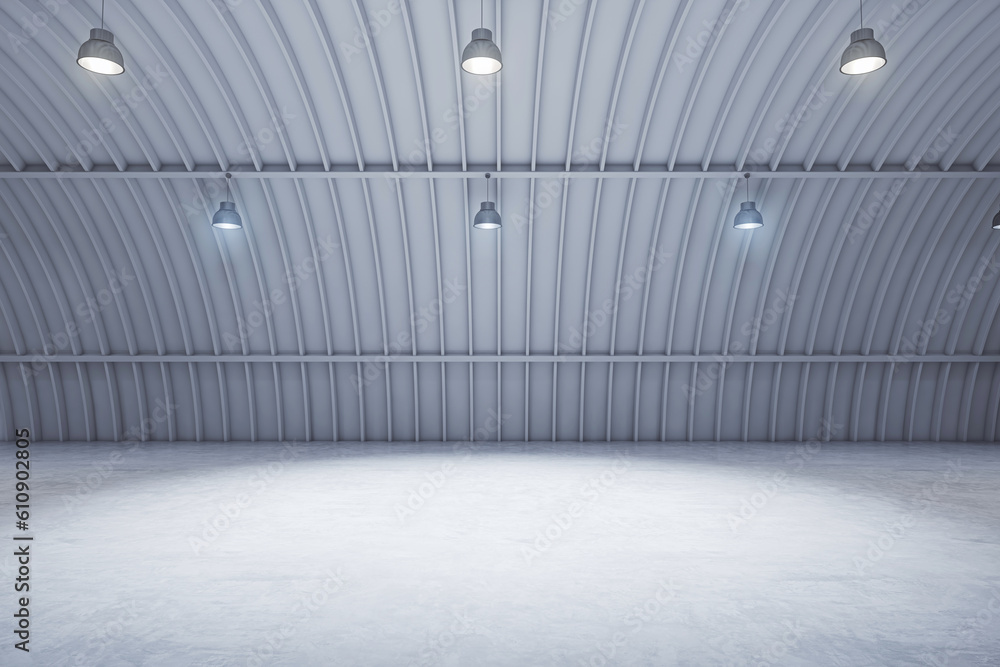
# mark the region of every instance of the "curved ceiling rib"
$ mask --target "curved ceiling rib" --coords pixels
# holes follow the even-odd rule
[[[59,162],[51,150],[45,143],[37,129],[30,123],[21,110],[14,105],[8,106],[0,103],[0,110],[15,129],[38,155],[50,172],[59,169]],[[6,149],[12,153],[7,156],[15,171],[23,171],[27,164],[24,158],[12,146]],[[10,137],[3,135],[8,142]]]
[[[23,277],[27,275],[17,253],[12,254],[8,248],[8,244],[0,242],[0,247],[12,268],[36,329],[43,350],[48,348],[42,322],[45,313],[39,314],[40,304],[34,289],[30,281],[26,282]],[[63,386],[60,367],[55,364],[48,364],[48,372],[53,394],[54,409],[57,417],[57,423],[62,431],[63,421],[61,417],[65,395],[60,396]],[[36,364],[32,364],[32,371],[26,371],[22,365],[22,377],[26,387],[30,384],[33,390],[28,395],[30,417],[34,431],[44,438],[44,432],[41,426],[40,414],[37,409],[31,410],[31,399],[33,395],[37,404],[37,383],[34,379],[39,374],[34,368]],[[10,302],[9,295],[5,295],[5,302]]]
[[[942,183],[939,179],[932,186],[925,189],[911,207],[904,221],[910,221],[909,224],[904,223],[899,229],[889,261],[884,264],[875,296],[869,309],[861,350],[864,355],[870,353],[872,344],[885,296],[896,273],[899,262],[910,236],[920,221],[919,213],[925,209],[930,200]],[[878,434],[876,438],[880,441],[884,441],[890,394],[892,389],[891,380],[897,367],[893,363],[883,377],[881,396],[877,414]]]
[[[99,317],[93,284],[83,267],[83,262],[76,245],[72,243],[56,221],[56,214],[52,209],[46,197],[40,192],[41,188],[30,182],[26,182],[25,187],[33,198],[48,225],[42,231],[47,237],[49,229],[59,243],[59,248],[70,265],[77,283],[84,295],[86,311],[86,317],[93,326],[101,354],[108,354],[110,350],[106,329],[104,325],[103,317]],[[74,354],[79,353],[74,350]]]
[[[993,136],[980,153],[973,163],[973,168],[977,171],[981,172],[987,168],[991,161],[995,159],[1000,151],[1000,130]]]
[[[910,285],[905,299],[898,308],[889,350],[891,354],[898,354],[903,340],[904,328],[909,317],[910,309],[922,283],[926,269],[932,258],[939,240],[946,230],[945,225],[932,225],[931,236],[925,238],[921,255],[906,278],[905,284]],[[958,185],[945,206],[945,210],[956,210],[967,195],[974,183],[970,180]]]
[[[619,53],[618,65],[612,94],[606,115],[599,167],[600,172],[605,169],[608,149],[618,101],[632,43],[646,0],[636,0],[633,4],[628,33]],[[583,331],[582,354],[586,354],[587,348],[590,313],[594,252],[594,241],[596,236],[600,202],[604,181],[599,179],[595,195],[588,261],[582,327]],[[616,286],[620,286],[624,258],[625,246],[627,240],[632,207],[637,181],[632,179],[629,185],[618,255]],[[580,440],[584,440],[584,426],[586,378],[587,365],[583,364],[581,370],[579,411],[580,425]],[[605,429],[607,441],[611,439],[611,419],[612,395],[610,390],[613,384],[614,362],[608,363],[608,392]],[[610,347],[610,354],[614,356],[620,288],[615,290],[614,306],[610,315],[612,325]]]
[[[0,365],[0,420],[2,420],[2,429],[0,429],[0,437],[7,441],[15,440],[16,436],[16,427],[12,419],[13,410],[8,387],[8,383],[6,371],[1,363]]]
[[[672,295],[666,329],[665,354],[670,355],[673,351],[673,345],[676,322],[676,314],[686,256],[689,246],[689,241],[696,213],[706,180],[699,180],[696,185],[694,193],[690,201],[687,218],[685,224],[672,284]],[[670,364],[666,362],[663,373],[661,395],[662,399],[660,424],[661,440],[666,439],[666,417],[668,408]],[[734,183],[728,193],[730,198],[735,188]],[[691,439],[689,425],[687,441]]]
[[[773,30],[790,0],[782,0],[771,4],[761,21],[766,26],[761,30],[757,30],[740,59],[741,64],[738,71],[732,78],[725,96],[725,101],[720,107],[713,125],[710,138],[701,165],[702,171],[707,171],[715,154],[719,138],[729,119],[731,110],[736,98],[752,68],[756,57],[765,46],[769,35]]]
[[[94,223],[79,197],[79,192],[76,185],[71,185],[65,181],[58,182],[66,201],[70,204],[74,221],[79,221],[84,229],[93,248],[99,259],[102,272],[109,285],[114,285],[119,273],[114,269],[109,257],[108,252],[96,231]],[[138,351],[135,334],[130,312],[123,298],[120,290],[110,289],[111,294],[120,318],[129,354],[135,355]]]
[[[560,211],[559,236],[556,265],[555,291],[554,296],[552,350],[558,354],[560,350],[559,344],[562,282],[566,216],[569,196],[568,197],[569,179],[563,179],[560,194]],[[552,367],[551,425],[551,438],[553,442],[557,441],[558,371],[559,365],[554,363]]]
[[[893,150],[903,138],[904,133],[908,130],[930,102],[940,99],[939,89],[944,85],[954,80],[953,76],[964,65],[968,66],[968,60],[977,54],[976,50],[987,42],[992,33],[988,29],[977,41],[963,40],[960,47],[966,47],[964,51],[959,51],[957,47],[953,52],[960,55],[951,59],[951,63],[942,63],[940,67],[930,68],[933,73],[933,78],[917,90],[923,96],[918,100],[910,100],[902,109],[903,115],[891,127],[876,154],[871,166],[876,170],[882,169]],[[927,151],[925,147],[921,154]],[[992,17],[997,18],[995,13]],[[936,135],[931,138],[932,142]]]
[[[986,121],[988,115],[981,111],[978,117],[970,122],[963,131],[965,135],[964,144],[960,135],[953,140],[945,134],[950,130],[949,124],[966,104],[1000,69],[1000,57],[989,68],[982,64],[974,70],[974,74],[967,77],[960,91],[951,97],[955,106],[947,105],[937,117],[931,127],[935,128],[935,132],[924,137],[917,145],[906,162],[906,167],[911,170],[916,169],[922,164],[927,155],[940,139],[945,139],[951,147],[957,144],[963,147]],[[945,166],[941,155],[934,159],[940,161],[943,169],[947,170],[951,165]]]
[[[166,351],[165,338],[161,325],[146,268],[140,257],[134,240],[114,201],[114,197],[106,185],[99,181],[94,181],[93,185],[122,242],[141,294],[150,323],[156,353],[162,356]]]
[[[192,266],[205,312],[205,319],[208,329],[208,337],[212,342],[212,348],[213,354],[217,355],[222,352],[220,338],[213,300],[206,281],[204,265],[196,249],[190,233],[185,224],[177,203],[176,190],[168,189],[167,182],[160,180],[160,184],[163,195],[170,207],[171,217],[179,231]]]
[[[382,353],[388,358],[389,352],[389,341],[387,329],[386,304],[380,249],[368,180],[361,182],[368,220],[368,224],[372,246],[372,254],[376,279],[381,328],[381,341]],[[388,440],[392,442],[392,410],[391,381],[389,364],[387,360],[383,365],[383,375],[385,379],[386,393]]]
[[[941,51],[948,35],[945,31],[935,31],[936,38],[921,41],[925,45],[919,55],[911,54],[902,64],[883,88],[879,90],[877,99],[872,101],[862,120],[858,123],[852,137],[846,144],[837,167],[842,170],[846,169],[875,122],[879,119],[893,101],[897,99],[897,94],[922,66],[929,66],[928,59]],[[964,19],[982,3],[976,1],[959,18]],[[976,47],[977,43],[963,40],[967,53],[971,53]],[[980,44],[986,38],[985,34],[979,39]],[[995,17],[1000,8],[992,12]],[[962,56],[956,59],[962,61],[966,56]]]
[[[735,12],[742,5],[745,10],[745,4],[740,0],[727,0],[725,6],[720,13],[721,28],[717,22],[711,31],[701,56],[699,57],[693,80],[688,89],[682,109],[680,119],[676,126],[667,163],[669,171],[674,169],[682,140],[685,135],[685,131],[705,77],[712,64],[713,58],[721,42],[725,36],[726,28],[731,24]]]
[[[54,298],[63,322],[71,321],[70,309],[66,295],[66,290],[56,275],[56,271],[40,237],[36,234],[33,227],[25,223],[26,213],[23,209],[19,211],[20,205],[16,208],[12,205],[12,200],[16,200],[14,193],[10,191],[8,187],[0,186],[0,200],[3,204],[10,219],[14,220],[20,232],[28,242],[37,264],[41,269]],[[71,353],[75,355],[80,353],[79,340],[74,336],[70,336]],[[0,222],[0,231],[6,239],[11,236]],[[49,346],[43,334],[43,349]],[[23,266],[20,270],[15,267],[15,271],[24,271]],[[16,258],[20,253],[14,253]]]
[[[178,0],[163,0],[163,7],[175,21],[180,31],[193,48],[211,79],[212,84],[222,96],[230,113],[231,118],[235,123],[242,139],[241,146],[245,147],[256,171],[260,171],[263,165],[257,142],[249,129],[249,125],[241,108],[235,101],[236,97],[227,77],[224,73],[202,34],[198,30],[193,21],[179,5]],[[237,166],[232,164],[230,168]]]
[[[36,69],[43,71],[61,95],[61,99],[69,103],[79,116],[87,125],[90,136],[96,137],[105,148],[119,170],[124,170],[126,163],[125,158],[117,145],[109,141],[109,135],[95,110],[91,107],[82,94],[73,84],[73,80],[65,74],[52,57],[33,41],[26,47],[19,48],[17,53],[30,57]],[[132,137],[139,144],[154,171],[158,168],[157,160],[144,134],[126,123]],[[23,73],[25,70],[7,56],[5,52],[0,60],[6,72]],[[0,21],[8,34],[16,34],[12,27],[13,19],[6,11],[0,10]],[[74,140],[71,130],[65,138],[68,146],[75,146],[84,142],[78,137]],[[108,94],[102,82],[95,81],[110,101],[112,97]],[[50,23],[46,28],[58,39],[53,27]],[[79,164],[84,165],[90,162],[81,160]],[[78,154],[79,148],[73,148],[74,154]],[[64,49],[59,49],[59,53],[64,53]],[[11,77],[17,79],[20,87],[19,77]],[[60,45],[65,45],[60,39]]]
[[[164,160],[153,150],[149,137],[139,122],[138,114],[133,124],[131,116],[135,113],[137,106],[132,100],[132,93],[141,93],[140,99],[148,102],[185,167],[189,170],[194,169],[194,159],[182,136],[175,120],[165,109],[156,84],[151,76],[140,78],[135,75],[133,69],[129,67],[124,74],[125,80],[132,82],[132,87],[128,95],[119,96],[111,94],[104,85],[104,77],[91,76],[98,85],[122,121],[128,128],[139,145],[154,171],[158,171]],[[75,50],[74,40],[68,32],[62,31],[66,34],[59,38],[64,47],[64,53],[71,55]],[[75,12],[85,21],[95,24],[101,18],[95,12],[88,18],[77,6],[72,5]],[[56,22],[50,22],[48,26],[55,33]],[[130,108],[127,112],[120,106],[123,101]],[[101,120],[106,121],[108,116]]]
[[[413,273],[410,259],[409,240],[407,230],[407,222],[403,198],[402,185],[400,179],[395,179],[392,184],[395,191],[399,214],[399,222],[402,241],[409,310],[409,324],[410,354],[416,356],[417,350],[416,313],[414,303]],[[417,364],[415,363],[411,366],[412,375],[414,402],[415,440],[420,442],[420,430],[419,423],[420,411],[418,373]]]
[[[145,196],[138,184],[132,181],[126,181],[127,188],[136,204],[148,232],[165,273],[170,294],[172,299],[186,354],[194,354],[194,349],[189,324],[181,302],[181,292],[173,265],[165,246],[163,239],[153,219],[153,215]]]
[[[609,347],[609,354],[613,356],[616,352],[616,339],[618,327],[620,300],[621,296],[625,254],[629,230],[632,219],[633,205],[637,180],[633,178],[630,182],[625,212],[623,217],[624,223],[618,251],[617,268],[615,275],[613,307],[610,316],[612,326]],[[614,373],[614,362],[610,362],[608,370],[607,393],[608,394],[606,420],[606,440],[611,441],[612,407],[612,392]]]
[[[693,0],[683,0],[681,7],[675,12],[673,24],[668,32],[671,37],[663,46],[660,55],[660,59],[655,82],[648,94],[645,107],[646,110],[638,140],[636,154],[633,164],[633,170],[637,171],[642,163],[642,159],[657,100],[669,64],[675,52],[675,48],[682,28],[686,23],[689,12],[693,5]]]
[[[340,203],[340,199],[333,180],[328,178],[327,183],[339,237],[339,244],[345,269],[345,280],[347,284],[348,300],[350,305],[354,350],[356,355],[361,354],[361,342],[359,330],[359,321],[357,301],[353,277],[353,271],[348,244],[344,228],[344,220]],[[358,392],[359,410],[359,437],[362,442],[366,440],[364,390],[359,388]],[[355,377],[359,378],[363,377],[361,363],[357,362],[355,372]]]
[[[66,297],[53,275],[54,269],[47,253],[41,244],[40,239],[33,234],[31,229],[24,224],[23,217],[12,207],[4,188],[0,188],[0,200],[11,214],[20,229],[27,239],[35,257],[44,274],[55,298],[59,310],[64,322],[70,321]],[[65,399],[65,387],[62,383],[60,369],[49,369],[54,370],[59,379],[58,384],[53,383],[53,396],[55,404],[56,421],[58,425],[59,439],[63,440],[67,438],[67,423],[64,409]],[[73,354],[78,354],[80,350],[76,336],[70,338]],[[15,266],[15,271],[20,270]]]
[[[317,289],[324,332],[324,341],[326,353],[331,356],[335,351],[331,332],[331,325],[326,287],[326,277],[322,262],[317,249],[319,245],[315,233],[313,217],[301,181],[295,181],[296,195],[310,247],[312,264],[315,268]],[[336,382],[334,364],[327,364],[327,372],[331,397],[332,416],[331,436],[334,442],[339,441]],[[305,382],[307,371],[303,363],[301,370],[303,377],[303,398],[305,403],[306,417],[307,441],[312,440],[312,422],[309,416],[310,405],[308,388]],[[249,380],[251,370],[247,364],[246,371]]]
[[[381,107],[385,130],[389,146],[393,171],[398,171],[399,167],[392,121],[386,97],[380,63],[376,54],[364,12],[358,3],[360,0],[351,0],[354,11],[366,49]]]
[[[193,113],[205,139],[208,143],[220,169],[228,169],[229,162],[217,131],[201,99],[194,90],[188,77],[184,75],[176,58],[170,51],[160,36],[137,6],[135,10],[124,13],[124,17],[143,38],[144,44],[156,57],[158,63],[163,65],[173,82],[178,88],[185,102]]]
[[[806,24],[800,29],[793,42],[788,46],[780,60],[784,64],[782,68],[774,72],[758,104],[743,143],[737,155],[736,163],[739,170],[743,170],[752,148],[757,139],[766,114],[792,68],[799,60],[805,48],[814,42],[813,34],[823,26],[828,25],[827,18],[836,5],[831,2],[819,2],[814,8],[806,20]],[[775,170],[772,165],[771,171]]]
[[[465,259],[466,279],[467,313],[466,327],[468,339],[468,351],[470,355],[474,354],[473,313],[472,295],[473,291],[473,276],[471,266],[471,250],[470,225],[464,223]],[[475,397],[474,364],[470,363],[468,367],[469,395],[468,407],[469,411],[468,438],[472,442],[475,438]],[[462,184],[463,206],[461,210],[467,212],[471,212],[468,180],[464,180]]]
[[[783,245],[785,234],[799,198],[805,185],[804,181],[799,181],[795,186],[785,205],[776,235],[771,239],[771,248],[758,296],[757,307],[754,317],[751,321],[752,339],[752,349],[756,352],[765,319],[765,302],[769,293],[778,257]],[[779,380],[782,367],[779,363],[775,371],[774,385],[771,396],[771,415],[775,414],[778,398]],[[780,336],[779,331],[778,354],[784,355],[786,339]],[[809,366],[807,363],[803,372],[807,375]],[[797,425],[795,433],[801,433],[801,428]],[[804,391],[799,394],[804,398]]]
[[[4,89],[5,97],[9,98],[11,89],[4,81],[10,81],[18,89],[15,93],[26,101],[29,105],[46,119],[67,149],[67,157],[73,157],[84,171],[90,171],[93,167],[93,162],[83,149],[83,144],[71,138],[75,135],[60,113],[55,110],[55,105],[47,100],[40,101],[41,91],[35,88],[35,94],[17,77],[10,76],[8,72],[13,69],[14,63],[7,59],[4,53],[0,50],[0,72],[7,78],[0,78],[0,89]],[[44,130],[39,128],[39,134],[44,134]],[[49,170],[58,169],[58,162],[55,167]]]
[[[585,288],[582,327],[582,335],[581,354],[586,356],[589,330],[588,324],[590,317],[590,302],[593,280],[593,272],[595,241],[601,197],[605,180],[599,178],[595,192],[591,225],[585,282]],[[586,376],[587,366],[585,362],[581,367],[579,422],[579,441],[584,441],[584,401],[586,385]]]
[[[535,85],[533,95],[533,112],[531,124],[531,156],[530,169],[535,172],[537,166],[538,138],[546,38],[548,30],[549,0],[543,0],[539,18],[540,25],[536,61]],[[529,183],[526,231],[528,238],[527,244],[526,265],[527,269],[525,295],[525,356],[531,355],[531,341],[532,281],[534,272],[533,257],[535,230],[535,219],[536,183],[534,179]],[[524,441],[530,441],[531,408],[530,391],[531,368],[529,364],[524,365],[524,403],[523,407],[524,423]]]
[[[826,143],[832,131],[838,124],[854,97],[862,88],[866,77],[851,77],[840,91],[833,109],[827,115],[823,125],[816,134],[804,162],[807,169],[811,169],[815,163],[820,151]],[[802,109],[806,107],[827,78],[837,70],[836,55],[839,49],[839,45],[831,49],[827,59],[822,61],[829,64],[816,70],[814,81],[808,90],[799,100],[794,109]],[[784,134],[772,160],[772,171],[779,164],[792,138],[800,127],[800,123],[792,123],[790,131]],[[886,48],[891,51],[902,33],[896,31],[887,39],[881,36]],[[930,5],[923,4],[907,17],[907,21],[912,21],[920,16]],[[910,58],[919,60],[920,56],[909,54]]]
[[[273,92],[268,85],[255,53],[234,18],[231,12],[212,2],[212,7],[225,28],[233,43],[244,62],[266,106],[267,111],[274,128],[274,134],[277,138],[287,159],[288,166],[291,171],[296,171],[297,162],[289,145],[286,132],[282,131],[283,121]],[[311,115],[310,120],[315,130],[315,124]]]
[[[0,131],[0,154],[2,154],[16,171],[21,171],[25,168],[26,164],[24,160],[17,152],[6,136]],[[10,121],[10,116],[0,106],[0,111],[3,111]]]
[[[335,83],[340,101],[343,106],[350,136],[357,161],[358,169],[363,171],[365,167],[361,144],[358,136],[353,108],[349,103],[339,62],[333,52],[332,41],[329,31],[315,0],[306,0],[306,9],[315,30],[320,39],[321,46]]]
[[[286,33],[271,4],[262,0],[256,0],[257,5],[263,14],[279,46],[306,111],[324,169],[329,170],[331,163],[325,137],[317,119],[318,115],[311,95],[304,85],[304,75],[300,64],[290,44]],[[277,134],[282,135],[282,125],[277,125],[280,121],[275,119]]]
[[[461,168],[463,172],[468,168],[465,123],[465,99],[463,95],[460,49],[458,40],[457,23],[455,0],[447,0],[447,6],[453,58],[449,65],[454,73],[456,107],[456,113],[460,146]]]

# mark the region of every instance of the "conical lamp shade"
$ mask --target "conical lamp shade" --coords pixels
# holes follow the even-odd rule
[[[77,62],[83,68],[95,73],[106,75],[118,75],[124,72],[124,62],[122,54],[114,42],[114,36],[112,32],[103,29],[93,28],[90,39],[83,43],[79,49]]]
[[[846,49],[842,57],[841,72],[850,75],[866,74],[878,70],[887,63],[885,48],[874,38],[874,31],[870,28],[862,28],[852,33],[850,46]]]
[[[741,209],[736,216],[734,222],[734,228],[739,229],[756,229],[763,226],[763,219],[761,213],[755,208],[755,202],[742,202]]]
[[[213,217],[212,224],[214,228],[229,230],[242,228],[242,221],[240,216],[236,209],[235,203],[227,201],[220,203],[219,209]]]
[[[462,62],[462,68],[469,73],[481,75],[493,74],[502,68],[502,61],[500,49],[492,40],[492,32],[488,29],[480,28],[474,30],[472,34],[472,40],[463,51]]]
[[[500,228],[502,224],[501,217],[493,202],[482,202],[481,209],[476,215],[474,221],[474,227],[478,229],[496,229]]]

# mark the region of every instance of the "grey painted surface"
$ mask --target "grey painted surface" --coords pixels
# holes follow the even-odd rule
[[[505,54],[502,74],[482,80],[460,72],[457,57],[478,20],[478,2],[449,0],[206,3],[194,0],[110,3],[106,19],[127,59],[124,76],[99,79],[76,66],[72,54],[98,20],[98,2],[41,4],[12,0],[0,6],[0,25],[15,36],[0,45],[0,311],[0,411],[5,439],[20,426],[47,440],[377,440],[468,439],[494,415],[506,415],[492,437],[507,440],[807,440],[827,422],[834,440],[994,440],[1000,397],[997,236],[986,225],[1000,207],[1000,85],[996,3],[972,0],[866,3],[866,21],[889,51],[889,65],[866,78],[845,78],[836,69],[858,19],[856,4],[845,0],[487,2],[487,21]],[[658,355],[649,362],[406,364],[406,355]],[[698,171],[755,172],[750,188],[767,224],[752,234],[731,229],[742,197],[739,178],[692,177]],[[498,175],[501,233],[471,230],[486,170]],[[245,230],[222,234],[208,225],[231,170]],[[391,355],[394,361],[328,363],[330,355]],[[302,363],[272,363],[256,355],[306,355]],[[243,365],[210,361],[223,353],[252,355]],[[573,178],[523,176],[531,171],[574,171]],[[58,364],[35,363],[45,349],[63,356]],[[961,361],[921,361],[925,354],[957,355]],[[806,361],[776,362],[773,355],[807,356]],[[183,363],[187,355],[209,356],[209,363]],[[922,178],[886,178],[903,169]],[[698,360],[664,363],[674,353]]]

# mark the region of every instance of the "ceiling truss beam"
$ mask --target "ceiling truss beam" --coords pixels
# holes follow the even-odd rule
[[[204,354],[184,355],[128,354],[34,355],[0,354],[0,363],[18,363],[27,367],[52,363],[296,363],[575,363],[715,363],[721,365],[759,363],[892,363],[896,364],[917,363],[1000,363],[1000,354],[925,354],[921,355],[865,354],[724,354],[703,353],[697,354],[674,353],[670,354],[588,354],[584,355],[522,354],[430,354],[408,355],[351,354]]]
[[[314,165],[300,165],[294,170],[281,166],[266,167],[262,170],[231,170],[233,179],[291,179],[295,180],[316,179],[459,179],[480,178],[485,171],[495,178],[522,179],[561,179],[565,178],[600,179],[741,179],[745,172],[728,165],[716,165],[703,169],[697,165],[679,165],[671,169],[656,167],[641,167],[637,170],[630,165],[610,164],[602,170],[593,165],[578,165],[546,164],[533,169],[528,165],[509,165],[498,172],[493,165],[437,165],[432,169],[395,169],[387,165],[371,165],[362,170],[349,166],[328,169]],[[808,169],[798,166],[783,166],[775,170],[749,170],[756,178],[777,179],[853,179],[902,179],[925,180],[948,179],[1000,179],[1000,166],[989,166],[981,170],[969,165],[956,165],[947,170],[933,168],[907,169],[904,165],[886,166],[876,169],[864,166],[841,169],[833,165],[818,165]],[[51,171],[39,166],[32,166],[19,171],[8,167],[0,169],[0,180],[137,179],[224,179],[227,173],[214,166],[199,166],[192,170],[172,164],[155,171],[147,167],[136,166],[123,170],[101,167],[90,170],[66,169]]]

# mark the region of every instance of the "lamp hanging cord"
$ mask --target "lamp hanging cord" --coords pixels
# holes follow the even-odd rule
[[[863,14],[863,0],[859,0],[860,10],[861,25],[862,29],[864,27]]]
[[[487,197],[487,201],[489,204],[490,200],[490,191],[489,184],[490,174],[488,173],[484,176],[486,176]]]
[[[101,25],[102,31],[104,28],[104,22],[105,4],[105,0],[102,0],[102,4],[101,21],[102,21]]]
[[[227,191],[227,201],[232,201],[230,186],[231,173],[227,173],[226,175]]]
[[[750,201],[749,190],[749,185],[750,173],[748,172],[746,173],[745,174],[746,185],[747,195],[747,200],[745,201]]]
[[[484,27],[484,1],[486,0],[481,0],[481,27]]]

